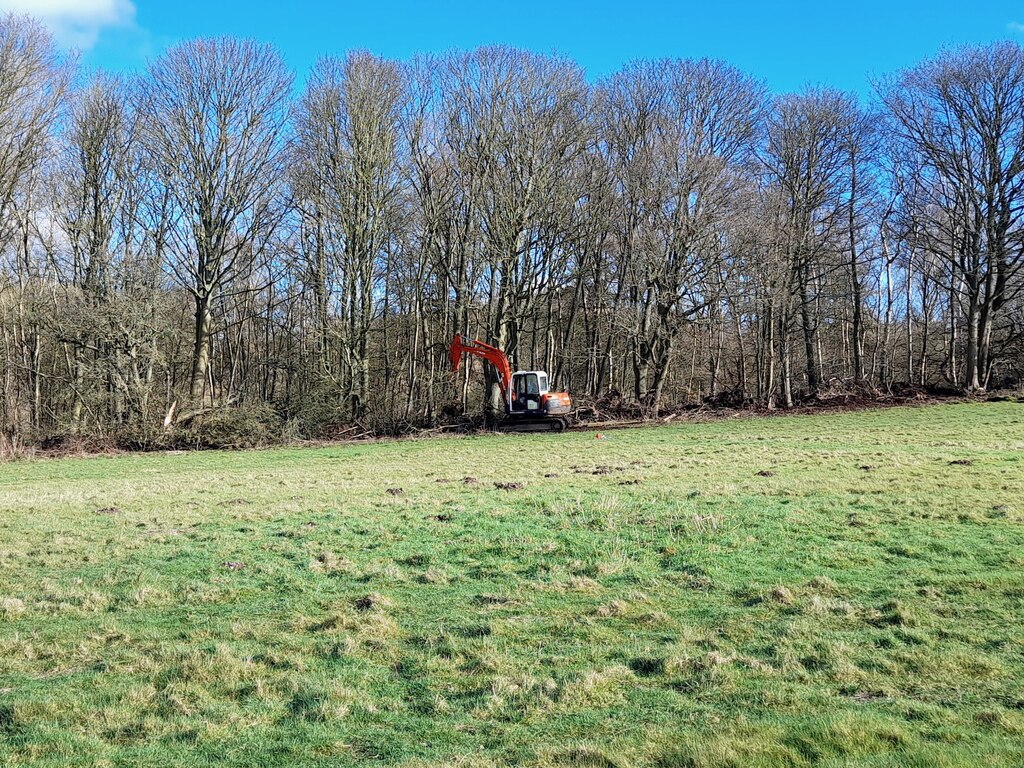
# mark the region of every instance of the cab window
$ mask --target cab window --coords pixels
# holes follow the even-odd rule
[[[519,398],[530,395],[538,395],[540,392],[538,377],[536,374],[525,374],[517,377],[516,393]]]

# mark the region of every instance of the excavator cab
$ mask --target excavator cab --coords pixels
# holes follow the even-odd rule
[[[513,397],[511,408],[511,413],[542,413],[542,396],[548,394],[547,375],[544,371],[521,371],[513,374],[512,381],[512,391]]]
[[[568,423],[568,417],[572,409],[572,400],[566,392],[550,392],[547,373],[543,371],[520,371],[512,374],[508,408],[508,415],[513,418],[522,420],[538,419],[550,422],[555,429],[564,428]]]

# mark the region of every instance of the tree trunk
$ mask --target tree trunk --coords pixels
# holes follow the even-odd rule
[[[191,381],[190,392],[192,398],[197,401],[205,402],[206,386],[210,360],[213,320],[210,302],[210,294],[205,293],[196,296],[195,324]]]

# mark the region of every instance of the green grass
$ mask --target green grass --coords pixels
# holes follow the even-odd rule
[[[127,456],[14,463],[0,466],[0,760],[4,765],[245,766],[449,765],[628,766],[1020,766],[1024,752],[1024,406],[995,403],[742,420],[594,434],[486,436],[257,452]]]

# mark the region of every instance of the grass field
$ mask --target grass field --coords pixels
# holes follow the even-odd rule
[[[286,766],[406,765],[671,766],[1021,766],[1024,758],[1024,405],[991,403],[739,420],[594,434],[487,436],[255,452],[128,456],[10,463],[0,467],[0,760],[5,765]]]

